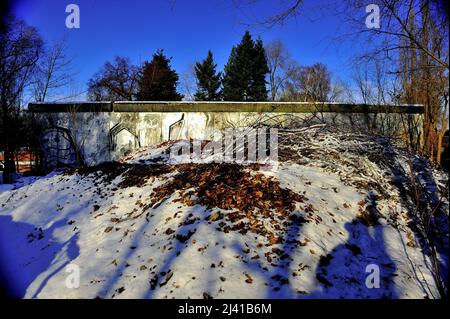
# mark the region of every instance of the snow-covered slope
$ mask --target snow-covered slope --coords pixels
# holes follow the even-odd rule
[[[275,169],[258,165],[242,166],[234,164],[170,164],[163,153],[169,145],[142,150],[118,163],[107,163],[96,167],[67,171],[57,171],[45,177],[29,179],[13,188],[0,191],[0,256],[4,277],[14,283],[14,291],[17,296],[28,298],[346,298],[439,298],[429,251],[414,224],[414,211],[406,194],[409,186],[402,173],[408,170],[408,161],[400,150],[389,146],[386,141],[366,136],[333,133],[322,129],[312,129],[299,133],[285,132],[280,140],[280,165]],[[424,185],[435,202],[441,200],[439,215],[448,210],[448,199],[439,196],[448,178],[424,165],[414,173]],[[436,232],[441,272],[448,273],[448,225],[439,224]],[[80,284],[78,289],[65,285],[71,269],[69,265],[79,266]],[[370,288],[365,284],[369,275],[373,275],[373,267],[378,267],[380,274],[379,288]],[[436,217],[448,220],[448,215]]]

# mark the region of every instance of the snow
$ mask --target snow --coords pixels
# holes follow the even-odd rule
[[[192,194],[192,204],[186,203],[182,194],[195,190],[196,184],[186,190],[175,191],[158,205],[146,207],[152,192],[175,178],[182,168],[151,176],[144,184],[120,186],[126,179],[124,171],[107,179],[105,172],[88,172],[84,173],[56,171],[45,177],[32,177],[21,179],[14,185],[0,188],[0,260],[3,276],[11,282],[14,295],[26,298],[202,298],[209,296],[215,298],[440,298],[433,276],[431,258],[426,249],[421,249],[420,240],[409,226],[411,219],[407,213],[407,205],[393,180],[398,178],[381,159],[389,155],[388,165],[394,158],[405,170],[407,166],[404,154],[400,149],[366,136],[353,136],[314,129],[295,137],[295,143],[286,143],[294,134],[286,132],[280,145],[290,145],[280,150],[281,163],[276,169],[252,170],[251,174],[262,174],[279,182],[281,187],[305,196],[304,202],[297,202],[291,214],[302,217],[304,221],[277,228],[283,222],[276,213],[265,219],[259,214],[257,219],[267,231],[281,237],[281,242],[271,243],[265,233],[226,231],[218,224],[233,225],[225,216],[234,210],[206,207],[196,203],[197,198]],[[167,145],[139,150],[120,162],[125,165],[155,165],[167,162]],[[425,169],[416,171],[432,194],[438,198],[448,176],[430,168],[430,175]],[[380,270],[380,288],[369,289],[366,285],[366,266],[376,264]],[[380,216],[376,225],[366,225],[357,218],[369,206],[376,208]],[[80,284],[77,289],[66,286],[68,264],[79,266]],[[444,274],[448,272],[448,226],[439,255]],[[215,212],[223,214],[224,218],[215,221],[207,218]],[[448,221],[448,198],[444,204]]]

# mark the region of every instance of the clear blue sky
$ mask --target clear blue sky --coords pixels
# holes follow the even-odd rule
[[[88,79],[107,61],[118,55],[128,56],[135,64],[151,58],[152,54],[159,48],[164,49],[167,55],[173,57],[172,65],[180,74],[188,70],[189,65],[205,57],[208,50],[212,49],[218,68],[222,69],[228,58],[232,46],[239,42],[243,34],[247,29],[255,36],[260,36],[264,42],[279,38],[285,43],[291,54],[300,64],[306,65],[318,62],[326,63],[335,77],[347,81],[350,77],[348,63],[355,51],[351,43],[340,42],[337,48],[332,39],[342,26],[333,13],[318,9],[321,5],[326,4],[325,0],[306,0],[306,6],[303,10],[306,15],[289,20],[287,24],[270,29],[252,24],[257,19],[262,19],[276,12],[278,2],[273,0],[260,0],[258,5],[237,9],[231,0],[175,0],[135,0],[122,1],[114,0],[22,0],[15,8],[16,14],[31,25],[37,27],[45,41],[50,42],[65,37],[68,47],[68,55],[74,58],[74,68],[76,72],[76,81],[81,89],[85,90]],[[80,7],[81,29],[67,29],[65,25],[66,14],[65,9],[69,3],[75,3]]]

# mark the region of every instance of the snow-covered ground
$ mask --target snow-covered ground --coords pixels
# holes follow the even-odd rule
[[[406,182],[408,163],[406,155],[385,141],[368,136],[333,133],[320,128],[294,134],[285,132],[280,139],[280,165],[275,169],[253,165],[244,167],[236,164],[169,164],[164,153],[169,144],[157,148],[143,149],[118,163],[107,163],[94,168],[54,172],[44,177],[22,179],[14,187],[0,187],[0,261],[4,278],[10,281],[15,296],[30,298],[349,298],[439,298],[430,253],[415,227],[414,210],[406,194],[410,186]],[[430,168],[417,158],[415,175],[418,181],[426,186],[432,203],[441,201],[436,221],[448,222],[448,198],[440,197],[449,176]],[[448,223],[435,228],[442,274],[448,273]],[[72,273],[73,265],[80,268],[80,285],[74,289],[65,283]],[[366,278],[372,279],[374,267],[379,269],[379,289],[366,286]]]

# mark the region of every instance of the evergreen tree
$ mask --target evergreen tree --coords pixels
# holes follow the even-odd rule
[[[154,54],[151,62],[145,62],[143,67],[142,74],[138,84],[137,100],[158,101],[180,101],[183,97],[183,95],[179,94],[176,90],[179,77],[176,71],[171,69],[170,64],[170,59],[163,54],[163,50],[159,50]]]
[[[268,97],[267,89],[266,84],[266,75],[268,74],[269,70],[262,40],[258,39],[255,44],[254,48],[253,67],[254,70],[252,74],[252,82],[249,91],[249,96],[251,96],[253,101],[266,101]]]
[[[263,101],[267,100],[267,93],[265,77],[269,70],[268,69],[264,48],[261,40],[253,41],[248,31],[244,35],[238,46],[233,47],[228,61],[224,70],[225,72],[223,80],[223,94],[224,100],[233,101]]]
[[[205,60],[200,63],[196,63],[195,68],[195,73],[197,80],[197,90],[194,96],[196,101],[217,101],[221,99],[221,93],[220,89],[221,83],[221,72],[216,74],[216,69],[217,65],[213,61],[213,56],[211,51],[208,51],[208,54]]]

